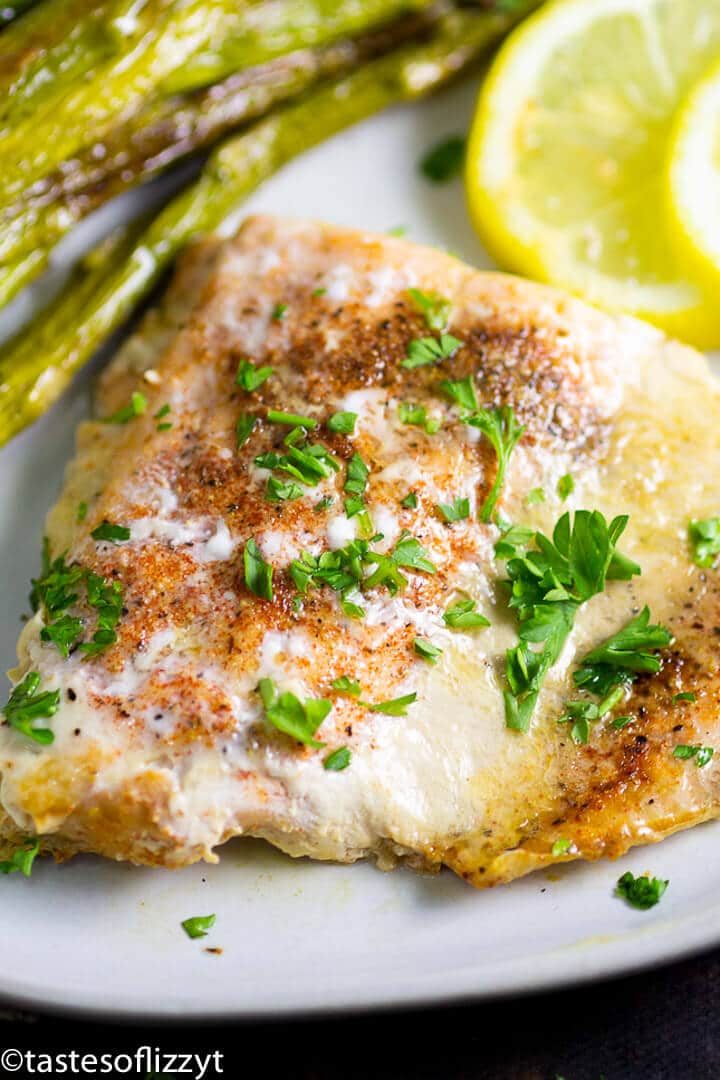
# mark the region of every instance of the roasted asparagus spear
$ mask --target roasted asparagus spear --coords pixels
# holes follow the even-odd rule
[[[26,332],[4,348],[0,362],[0,445],[41,415],[60,395],[72,377],[111,332],[121,325],[186,243],[199,234],[212,231],[259,183],[296,155],[346,127],[390,105],[423,96],[468,67],[510,28],[514,17],[467,10],[446,16],[430,43],[408,45],[366,65],[355,72],[311,91],[299,101],[256,123],[245,132],[225,141],[211,156],[198,180],[173,199],[148,227],[131,228],[115,242],[114,249],[91,268],[81,268],[62,293]]]

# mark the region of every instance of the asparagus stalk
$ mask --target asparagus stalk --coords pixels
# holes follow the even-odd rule
[[[110,256],[98,259],[91,269],[83,268],[34,325],[6,348],[0,366],[0,445],[40,416],[59,397],[75,373],[111,333],[122,324],[188,240],[217,228],[224,218],[265,179],[295,155],[389,105],[418,98],[439,87],[468,67],[512,26],[513,16],[460,10],[444,19],[432,42],[402,48],[308,94],[304,98],[252,126],[248,131],[229,139],[212,154],[198,180],[171,201],[149,226],[130,229],[117,240]]]
[[[7,131],[66,90],[72,83],[122,50],[129,49],[139,36],[147,32],[148,24],[171,0],[44,0],[43,4],[6,30],[2,38],[0,72],[0,128]]]
[[[351,32],[415,7],[429,6],[430,0],[302,0],[302,6],[314,15],[314,23],[309,13],[299,24],[296,10],[299,0],[270,0],[260,3],[249,0],[175,0],[167,12],[152,20],[152,29],[134,44],[129,56],[124,52],[98,70],[93,78],[71,86],[63,97],[6,132],[0,152],[0,202],[6,204],[19,196],[24,189],[69,159],[83,147],[98,144],[118,117],[128,117],[142,108],[149,97],[162,91],[166,82],[198,53],[210,55],[215,43],[230,37],[240,37],[250,14],[257,37],[244,53],[246,66],[259,64],[281,53],[306,46],[312,24],[316,43],[331,40],[348,28]],[[272,32],[266,46],[261,39],[266,22]],[[336,17],[328,21],[326,8],[329,3],[336,9]],[[287,29],[281,40],[277,30],[285,16]]]
[[[34,185],[33,193],[0,215],[0,306],[33,276],[30,266],[26,275],[17,274],[15,263],[41,251],[46,253],[72,226],[115,195],[155,175],[183,157],[216,141],[221,135],[268,112],[271,107],[294,96],[322,78],[344,72],[414,36],[427,35],[439,15],[448,11],[447,2],[437,4],[418,15],[403,17],[386,27],[355,40],[344,40],[318,48],[300,50],[256,68],[250,68],[209,89],[183,98],[174,97],[155,102],[105,138],[103,159],[99,160],[95,148],[78,156],[72,164],[46,177],[41,185]],[[43,261],[35,259],[34,267],[38,273]]]

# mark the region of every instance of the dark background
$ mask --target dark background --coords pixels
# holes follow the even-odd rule
[[[434,1009],[355,1014],[333,1019],[305,1019],[279,1023],[161,1026],[84,1022],[73,1017],[6,1012],[0,1022],[0,1040],[3,1047],[68,1050],[129,1051],[146,1044],[175,1052],[224,1051],[224,1076],[259,1079],[318,1080],[381,1078],[385,1080],[557,1080],[720,1080],[720,949],[708,955],[622,979],[537,996]]]

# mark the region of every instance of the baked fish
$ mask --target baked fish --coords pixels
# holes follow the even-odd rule
[[[720,396],[702,357],[635,320],[610,317],[559,292],[508,276],[476,272],[445,253],[386,236],[261,216],[248,219],[234,239],[205,241],[187,252],[160,307],[150,313],[101,378],[95,419],[82,423],[60,500],[48,516],[44,567],[33,587],[34,614],[23,629],[0,737],[1,834],[6,853],[32,838],[59,859],[81,852],[169,868],[217,858],[217,846],[236,835],[260,836],[291,855],[346,862],[372,856],[381,867],[451,868],[475,886],[496,884],[559,860],[612,857],[718,814],[720,600],[713,560],[720,547]]]

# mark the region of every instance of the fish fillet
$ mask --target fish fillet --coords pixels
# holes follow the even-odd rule
[[[166,868],[217,858],[217,847],[235,835],[262,837],[291,855],[348,862],[371,856],[384,868],[403,860],[417,870],[448,866],[477,887],[503,882],[560,859],[612,857],[719,814],[719,754],[704,767],[672,757],[677,744],[720,746],[718,725],[720,604],[717,573],[694,565],[687,543],[687,521],[720,512],[720,396],[702,357],[635,320],[612,318],[556,291],[500,274],[478,273],[440,251],[358,231],[260,216],[249,219],[232,240],[211,240],[189,249],[165,298],[104,373],[97,391],[97,416],[109,417],[141,391],[148,408],[126,423],[83,422],[63,492],[46,523],[51,552],[121,585],[122,607],[115,643],[90,658],[76,648],[67,658],[40,635],[48,614],[41,608],[22,630],[13,682],[37,671],[42,690],[60,690],[60,708],[46,723],[55,739],[42,746],[6,724],[0,727],[0,833],[5,850],[36,834],[44,851],[63,859],[81,851]],[[505,651],[517,642],[517,624],[494,550],[500,529],[477,519],[497,470],[496,454],[480,432],[464,423],[438,383],[469,376],[485,406],[511,405],[526,430],[509,463],[499,506],[503,518],[550,533],[563,511],[584,508],[631,516],[620,547],[643,568],[631,581],[613,581],[581,608],[561,656],[546,678],[529,732],[505,727]],[[658,674],[639,676],[622,708],[634,721],[623,729],[593,723],[587,745],[575,745],[561,717],[579,658],[625,625],[645,605],[674,635]],[[364,497],[379,555],[393,552],[405,533],[420,542],[435,571],[405,567],[406,586],[394,593],[382,584],[362,591],[363,618],[346,615],[333,588],[311,588],[302,598],[287,569],[295,559],[345,547],[368,526],[343,507],[348,464],[357,453],[370,470]],[[338,468],[291,500],[267,500],[269,470],[254,459],[283,452],[292,424],[267,420],[268,409],[315,419],[309,441],[327,448]],[[333,702],[315,737],[323,748],[302,744],[268,722],[258,686],[263,679],[299,698]],[[434,336],[410,288],[451,301],[448,331],[463,344],[444,359],[411,369],[403,366],[410,341]],[[250,538],[273,570],[273,600],[255,595],[246,584],[243,553]],[[458,598],[471,599],[491,625],[467,630],[450,628],[441,616]],[[235,382],[242,360],[274,369],[252,393]],[[90,535],[105,520],[131,531],[125,542],[96,540]],[[337,411],[358,414],[353,432],[331,432],[326,420]],[[449,524],[437,507],[467,498],[470,516]],[[417,698],[395,716],[368,707],[412,694]],[[400,403],[424,406],[427,424],[402,422]],[[71,611],[92,631],[95,615],[81,592]],[[345,746],[352,756],[344,770],[326,769],[327,754]],[[236,427],[241,413],[259,418],[239,449]],[[363,688],[359,697],[332,687],[343,676]],[[416,638],[443,651],[430,659],[416,653]],[[557,483],[567,473],[576,486],[564,501]]]

